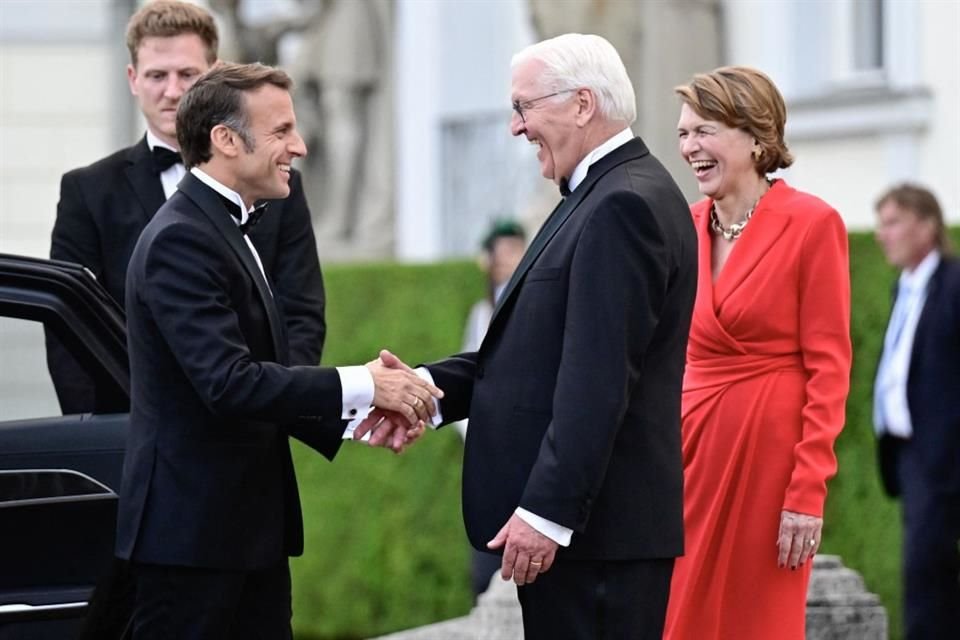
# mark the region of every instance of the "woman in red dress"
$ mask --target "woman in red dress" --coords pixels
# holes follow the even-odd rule
[[[683,429],[685,555],[676,562],[664,636],[671,640],[803,640],[805,631],[805,600],[813,556],[819,547],[827,479],[837,471],[833,445],[843,425],[850,370],[848,243],[844,225],[838,213],[825,202],[766,176],[793,163],[783,139],[786,113],[783,97],[769,78],[755,69],[729,66],[695,76],[689,84],[675,89],[683,101],[678,126],[680,153],[693,170],[705,199],[691,207],[699,239],[699,275],[682,396]]]

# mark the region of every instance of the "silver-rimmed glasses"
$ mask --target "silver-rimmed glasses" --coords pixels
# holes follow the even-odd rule
[[[518,115],[523,123],[525,123],[524,111],[530,108],[538,102],[562,94],[576,91],[576,89],[566,89],[528,100],[523,101],[515,100],[512,103],[512,108]]]

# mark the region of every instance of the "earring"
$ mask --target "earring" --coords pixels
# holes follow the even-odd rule
[[[758,146],[753,148],[752,154],[755,161],[759,161],[763,154],[763,148]]]

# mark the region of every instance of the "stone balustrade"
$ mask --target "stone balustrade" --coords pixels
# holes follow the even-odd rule
[[[887,640],[887,613],[876,595],[866,591],[862,578],[854,571],[844,566],[838,556],[820,555],[815,558],[808,594],[807,609],[807,640]],[[467,616],[383,636],[375,640],[518,640],[523,637],[521,615],[514,586],[494,575],[487,591],[479,597],[477,606]]]

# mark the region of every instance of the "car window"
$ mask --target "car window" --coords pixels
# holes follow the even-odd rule
[[[18,318],[0,317],[0,373],[0,420],[6,421],[61,415],[59,402],[47,367],[44,328],[42,323]]]
[[[50,323],[18,316],[16,312],[0,316],[0,382],[0,421],[7,421],[91,413],[120,413],[129,411],[129,400],[126,392],[106,370],[90,349],[91,344],[84,344],[58,316],[48,315]]]

